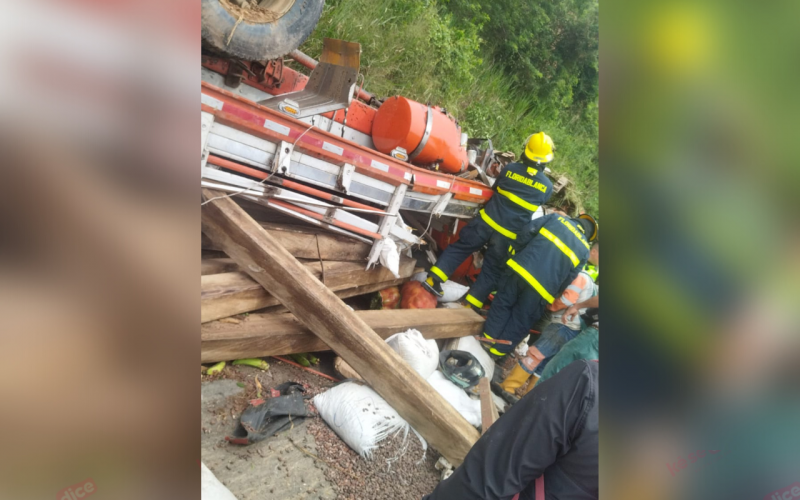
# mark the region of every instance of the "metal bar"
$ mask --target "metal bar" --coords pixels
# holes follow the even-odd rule
[[[317,66],[318,62],[313,58],[296,49],[291,52],[289,56],[296,61],[307,68],[313,70]],[[358,98],[363,100],[368,103],[377,98],[372,94],[359,88],[358,91]]]
[[[394,225],[407,189],[407,185],[401,184],[396,187],[387,209],[388,216],[381,221],[379,228],[379,234],[384,238],[389,235]],[[381,240],[375,242],[368,257],[367,269],[370,269],[379,259],[384,242]]]
[[[266,201],[270,205],[274,205],[285,208],[285,209],[294,211],[307,216],[356,233],[374,239],[382,239],[382,235],[362,229],[350,224],[336,220],[327,221],[324,216],[316,213],[279,200],[270,199]]]
[[[340,197],[285,179],[274,177],[270,181],[288,188],[296,190],[306,194],[324,199],[341,204],[345,206],[367,210],[379,213],[383,213],[382,211],[373,207]],[[257,178],[261,180],[265,179],[270,175],[265,172],[236,163],[214,155],[209,155],[209,161],[210,163],[239,173]]]

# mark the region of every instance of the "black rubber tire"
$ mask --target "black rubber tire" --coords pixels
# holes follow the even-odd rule
[[[313,31],[321,15],[325,0],[297,0],[285,15],[273,23],[250,24],[243,20],[237,27],[229,44],[226,42],[237,21],[217,0],[202,0],[201,14],[202,24],[202,38],[217,50],[241,59],[255,61],[262,61],[284,56],[301,45]]]

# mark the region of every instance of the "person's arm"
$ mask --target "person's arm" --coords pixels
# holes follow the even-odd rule
[[[573,267],[570,271],[568,275],[561,284],[557,292],[556,297],[561,297],[571,283],[577,278],[586,263],[586,259],[580,261],[578,265]]]
[[[551,465],[569,451],[571,444],[584,429],[586,417],[596,403],[594,387],[597,369],[584,362],[568,366],[543,384],[536,386],[497,421],[478,441],[469,452],[463,463],[424,500],[510,500],[516,494],[525,490]]]
[[[579,272],[577,276],[566,288],[562,293],[560,297],[556,299],[553,303],[548,306],[548,309],[553,312],[565,309],[577,302],[581,292],[587,285],[587,280],[591,279],[584,273]]]
[[[531,221],[518,233],[517,238],[514,242],[514,245],[518,250],[528,244],[530,241],[553,216],[551,215],[546,215]]]
[[[579,314],[579,309],[590,308],[594,308],[599,307],[599,294],[582,302],[573,305],[568,308],[563,314],[561,320],[563,324],[567,324],[575,315]]]

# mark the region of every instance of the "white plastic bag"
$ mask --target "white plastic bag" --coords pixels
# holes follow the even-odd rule
[[[470,398],[464,390],[445,377],[441,371],[437,370],[427,379],[432,387],[449,403],[473,426],[478,427],[481,425],[481,414],[480,401]]]
[[[399,265],[400,255],[396,243],[390,238],[385,238],[382,245],[379,258],[382,265],[392,273],[396,279],[400,279],[399,270]]]
[[[387,344],[395,351],[419,374],[426,379],[435,371],[438,365],[439,352],[437,344],[435,340],[426,340],[418,330],[410,329],[409,330],[393,335],[386,339]]]
[[[442,284],[443,296],[441,297],[437,297],[438,302],[455,302],[465,296],[469,289],[469,287],[449,280]]]
[[[393,408],[370,387],[351,382],[344,382],[316,396],[313,401],[321,417],[342,440],[361,456],[366,459],[371,459],[372,453],[384,439],[398,433],[403,433],[403,440],[407,439],[410,426]],[[427,450],[427,443],[414,431],[422,444],[423,450]]]
[[[458,350],[467,351],[477,358],[484,369],[486,377],[490,380],[492,380],[495,367],[495,363],[483,348],[478,340],[471,336],[458,339],[454,347],[451,347],[452,350]]]
[[[201,463],[201,500],[238,500],[223,483],[219,481],[210,469],[203,463]]]

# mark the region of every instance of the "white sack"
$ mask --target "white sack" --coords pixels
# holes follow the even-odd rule
[[[481,424],[481,414],[480,401],[470,398],[464,390],[446,378],[442,371],[436,370],[427,380],[432,387],[449,403],[472,425],[479,428]]]
[[[457,340],[454,347],[450,348],[453,350],[460,350],[468,352],[477,358],[484,369],[486,377],[491,381],[492,379],[495,367],[495,363],[481,345],[481,342],[471,336],[467,336]]]
[[[386,339],[387,344],[395,351],[421,376],[426,379],[435,371],[438,365],[439,353],[438,346],[435,340],[426,340],[418,330],[412,329],[407,330],[407,331],[393,335]]]
[[[437,297],[437,302],[454,302],[459,300],[466,295],[470,287],[448,280],[442,284],[443,296],[441,297]]]
[[[370,459],[373,452],[381,441],[401,431],[405,440],[411,427],[393,408],[370,387],[351,382],[344,382],[313,398],[313,402],[323,420],[346,443],[363,458]],[[427,450],[427,443],[415,432],[422,444],[423,450]]]
[[[238,500],[223,483],[221,483],[204,463],[201,463],[201,500]]]

